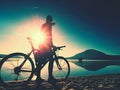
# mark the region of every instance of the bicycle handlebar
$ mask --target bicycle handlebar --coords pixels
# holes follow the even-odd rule
[[[54,46],[53,45],[53,50],[57,51],[55,50],[61,50],[61,48],[67,47],[65,45],[63,46],[58,46],[60,47]]]

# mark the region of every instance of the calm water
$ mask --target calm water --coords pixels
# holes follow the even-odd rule
[[[80,62],[77,60],[73,59],[73,61],[71,58],[69,61],[68,59],[70,66],[70,70],[71,68],[70,73],[70,77],[82,76],[93,75],[109,74],[117,74],[119,73],[120,75],[120,60],[106,60],[108,61],[104,60],[84,60],[81,62]],[[44,78],[48,78],[48,65],[47,65],[43,68],[42,73],[42,77]],[[4,73],[3,77],[4,75],[5,79],[10,80],[10,77],[9,79],[7,78],[11,75],[8,76],[8,72],[9,73],[12,71],[2,70],[4,71],[3,75]],[[26,75],[22,75],[23,77]],[[34,78],[32,79],[35,79],[35,75]]]
[[[69,61],[68,59],[70,66],[71,70],[70,73],[70,77],[83,76],[94,75],[109,74],[118,74],[119,73],[120,75],[120,60],[115,61],[117,60],[106,60],[108,61],[104,60],[83,60],[83,62],[78,62],[80,61],[73,59],[75,60],[70,59]],[[44,74],[43,73],[43,77],[45,78],[48,76]],[[47,69],[47,65],[45,68]]]
[[[94,75],[109,74],[118,74],[119,73],[120,75],[120,60],[83,60],[83,62],[79,62],[78,60],[73,60],[70,62],[71,68],[71,72],[70,77],[79,76]]]

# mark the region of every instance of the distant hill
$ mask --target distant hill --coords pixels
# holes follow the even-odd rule
[[[81,59],[79,58],[84,59],[104,59],[102,60],[107,59],[111,60],[114,59],[120,59],[120,55],[108,55],[100,51],[93,49],[89,49],[85,51],[77,54],[71,57],[68,58],[71,59]]]

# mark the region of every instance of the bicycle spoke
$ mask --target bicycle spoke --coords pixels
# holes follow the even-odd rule
[[[1,82],[5,85],[9,87],[23,85],[27,82],[28,82],[32,79],[33,75],[34,72],[32,72],[34,69],[34,63],[33,63],[31,58],[27,55],[23,53],[13,53],[4,58],[3,62],[1,62],[0,69],[0,76]],[[17,83],[16,84],[15,84],[11,82],[16,82]],[[22,84],[21,81],[22,81],[24,82]],[[19,82],[21,83],[18,83],[17,82]],[[8,83],[9,82],[11,83]]]
[[[4,68],[4,72],[6,70],[10,70],[9,71],[13,69],[6,68],[5,70]]]
[[[14,67],[16,66],[12,63],[10,64]]]

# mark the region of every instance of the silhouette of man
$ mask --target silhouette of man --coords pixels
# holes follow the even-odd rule
[[[42,25],[41,30],[41,31],[45,33],[46,37],[45,38],[45,43],[44,44],[40,44],[39,47],[40,51],[39,56],[39,61],[37,67],[36,71],[37,70],[36,74],[37,74],[36,82],[39,83],[43,81],[44,81],[41,77],[40,71],[41,73],[40,66],[42,65],[42,61],[43,62],[47,59],[45,58],[49,58],[49,64],[48,68],[49,72],[49,76],[48,81],[51,82],[56,82],[57,80],[53,77],[52,73],[53,69],[53,58],[51,50],[53,46],[52,35],[52,26],[56,24],[51,22],[53,21],[52,16],[48,15],[46,18],[46,22]]]

